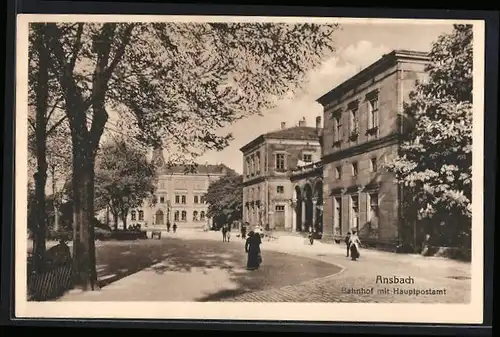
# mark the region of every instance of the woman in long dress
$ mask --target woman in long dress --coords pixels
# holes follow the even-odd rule
[[[359,250],[361,243],[356,231],[353,230],[349,240],[349,245],[351,256],[351,260],[356,261],[360,256]]]
[[[247,270],[253,270],[258,269],[262,261],[260,248],[261,240],[260,235],[256,234],[252,231],[250,231],[246,240],[245,246],[245,250],[248,254],[247,265]]]

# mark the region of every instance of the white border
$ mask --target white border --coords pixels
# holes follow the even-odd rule
[[[52,15],[24,14],[17,17],[16,110],[16,173],[15,177],[16,191],[15,205],[16,209],[15,241],[16,271],[15,294],[15,311],[17,318],[37,317],[44,318],[114,318],[157,319],[194,319],[277,320],[352,321],[410,323],[482,323],[483,312],[483,171],[484,61],[485,21],[475,20],[378,19],[342,18],[198,16],[80,15]],[[368,24],[448,24],[452,23],[473,24],[474,28],[473,95],[474,100],[473,145],[472,233],[472,261],[471,300],[470,304],[375,304],[357,303],[353,304],[339,303],[236,303],[160,302],[156,303],[140,302],[28,302],[26,297],[27,193],[26,183],[27,177],[27,88],[28,22],[68,22],[70,21],[101,22],[132,22],[159,21],[182,22],[230,21],[249,22],[301,22],[353,24],[357,23]]]

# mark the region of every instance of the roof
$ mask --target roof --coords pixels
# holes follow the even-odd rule
[[[371,78],[395,65],[398,61],[403,60],[421,62],[428,62],[430,58],[428,52],[415,51],[409,50],[393,50],[392,52],[385,54],[378,60],[351,77],[316,100],[316,101],[324,106],[328,104],[333,100],[338,98],[348,91]]]
[[[279,130],[266,133],[259,136],[239,149],[243,152],[248,148],[254,145],[262,142],[267,139],[288,140],[316,141],[320,141],[320,133],[315,127],[299,126],[292,127]]]
[[[223,164],[219,164],[215,165],[211,164],[197,164],[195,165],[176,165],[171,167],[165,166],[164,169],[164,173],[169,174],[189,174],[210,175],[224,175],[230,173],[235,173],[235,171]]]

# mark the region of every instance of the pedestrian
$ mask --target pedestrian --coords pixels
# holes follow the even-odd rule
[[[226,238],[227,242],[230,242],[231,232],[231,225],[228,225],[228,227],[226,233]]]
[[[242,239],[245,239],[246,237],[246,233],[248,222],[246,222],[242,224],[241,229],[241,233]]]
[[[222,235],[223,239],[223,243],[224,242],[228,241],[226,240],[227,236],[227,226],[225,223],[221,228]]]
[[[345,237],[344,242],[345,240],[347,255],[345,256],[349,257],[349,253],[350,249],[349,244],[351,233],[349,232],[347,232],[347,235]]]
[[[177,225],[175,222],[173,225],[173,231],[175,234],[177,229]]]
[[[350,236],[349,243],[350,248],[351,260],[356,261],[360,256],[359,249],[361,245],[361,243],[356,230],[352,230],[352,235]]]
[[[167,222],[167,232],[170,232],[171,223],[168,221]]]
[[[314,242],[314,231],[312,226],[309,226],[309,241],[312,246]]]
[[[245,251],[248,255],[247,262],[247,270],[254,270],[258,269],[262,261],[260,246],[261,242],[261,237],[257,234],[252,231],[250,231],[246,240],[245,247]]]

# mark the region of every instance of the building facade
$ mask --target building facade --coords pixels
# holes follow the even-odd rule
[[[350,230],[357,229],[364,242],[392,246],[401,240],[401,210],[400,203],[402,191],[394,181],[394,177],[383,169],[383,164],[395,156],[398,151],[401,133],[404,132],[404,112],[403,105],[417,81],[426,79],[425,67],[428,62],[427,53],[399,50],[386,55],[370,66],[327,93],[316,101],[324,107],[324,125],[322,155],[324,212],[323,234],[339,240]]]
[[[392,174],[383,169],[384,163],[392,159],[398,152],[401,136],[405,129],[404,103],[408,101],[410,93],[417,83],[426,79],[425,68],[429,61],[427,53],[403,50],[394,50],[316,100],[323,106],[324,125],[321,132],[311,132],[307,142],[293,134],[285,141],[272,138],[273,133],[263,135],[242,148],[245,162],[244,218],[251,223],[257,223],[268,214],[274,214],[270,219],[275,227],[293,231],[305,231],[312,227],[323,238],[341,241],[350,230],[357,229],[364,243],[382,247],[396,245],[404,237],[416,233],[405,233],[409,227],[404,225],[400,205],[404,191],[397,185]],[[298,166],[297,162],[306,152],[314,155]],[[253,169],[256,153],[258,158],[259,170]],[[276,157],[282,150],[285,157]],[[275,193],[280,188],[284,193]],[[277,215],[277,208],[283,212]]]
[[[294,193],[293,184],[290,179],[290,173],[300,165],[319,161],[321,157],[320,135],[321,131],[321,117],[317,117],[315,127],[308,127],[304,118],[295,126],[287,128],[286,123],[282,122],[280,130],[263,134],[239,149],[243,154],[244,165],[243,174],[243,220],[253,225],[259,225],[275,230],[296,230],[297,226],[294,215],[293,197]]]
[[[178,229],[189,228],[201,228],[212,225],[211,219],[207,216],[208,206],[205,200],[205,195],[211,182],[227,174],[232,170],[223,164],[215,165],[199,165],[195,168],[180,165],[178,166],[168,167],[165,163],[162,150],[154,150],[152,160],[157,166],[158,178],[153,200],[145,200],[142,206],[129,212],[127,219],[127,226],[140,224],[143,229],[152,230],[165,229],[168,223],[177,225]],[[123,222],[120,220],[118,228],[123,228]]]

